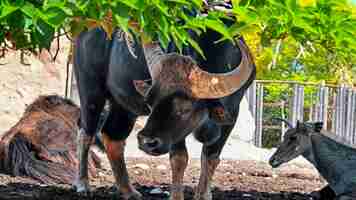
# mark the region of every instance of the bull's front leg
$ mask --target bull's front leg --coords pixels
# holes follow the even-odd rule
[[[124,153],[125,145],[125,141],[123,140],[116,141],[111,139],[110,138],[107,134],[103,134],[103,140],[107,155],[110,162],[113,173],[116,181],[117,189],[122,193],[122,197],[127,200],[138,200],[142,199],[142,195],[132,186],[129,180],[129,177],[125,162]]]
[[[78,170],[76,179],[74,183],[74,187],[75,187],[77,192],[81,193],[85,193],[89,192],[88,171],[88,158],[90,146],[91,145],[93,140],[93,136],[89,135],[90,134],[85,133],[84,129],[80,128],[78,132],[77,139],[77,154],[79,161]]]
[[[205,143],[203,146],[201,158],[201,167],[200,178],[199,183],[196,189],[194,199],[197,200],[211,200],[212,198],[211,188],[211,184],[214,174],[214,173],[220,162],[219,158],[222,150],[232,130],[233,126],[229,126],[219,127],[218,131],[221,131],[220,137],[215,143],[207,145]],[[212,129],[204,130],[205,131],[217,131]],[[203,134],[207,132],[203,132]]]
[[[172,172],[172,176],[171,195],[171,200],[184,200],[184,188],[183,183],[184,173],[188,163],[188,155],[185,143],[185,141],[178,144],[174,145],[173,145],[172,149],[170,152],[170,161]]]
[[[201,158],[201,169],[199,183],[196,189],[194,199],[197,200],[212,200],[211,183],[214,173],[217,167],[220,162],[220,158],[208,158],[204,152],[203,151]]]

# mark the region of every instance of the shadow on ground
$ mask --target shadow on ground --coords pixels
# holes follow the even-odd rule
[[[10,183],[6,185],[0,185],[0,199],[9,200],[18,200],[22,199],[29,200],[39,199],[44,200],[61,200],[65,199],[82,200],[87,199],[91,200],[102,199],[104,200],[119,199],[115,194],[115,188],[106,186],[104,187],[99,187],[94,190],[87,196],[83,196],[76,193],[73,189],[68,186],[58,185],[60,186],[46,186],[24,183]],[[310,200],[309,196],[305,194],[285,192],[281,193],[266,193],[250,191],[248,192],[236,190],[232,190],[224,191],[214,187],[213,194],[213,199],[222,200],[294,200]],[[149,187],[136,184],[135,186],[144,196],[144,200],[164,200],[169,199],[169,195],[164,191],[169,191],[168,185],[161,185],[157,187]],[[193,198],[193,189],[190,187],[185,187],[185,199],[192,200]],[[163,192],[158,194],[151,194],[151,191],[156,188],[160,188]]]

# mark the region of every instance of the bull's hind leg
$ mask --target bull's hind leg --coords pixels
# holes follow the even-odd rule
[[[184,200],[184,188],[183,184],[184,172],[187,166],[188,162],[188,155],[186,147],[185,141],[183,141],[179,143],[172,146],[172,148],[170,152],[170,162],[172,170],[172,175],[171,196],[171,200]]]
[[[214,144],[208,145],[204,145],[201,157],[201,169],[199,182],[195,192],[194,200],[212,200],[211,184],[213,177],[214,173],[220,162],[220,158],[219,158],[223,147],[233,127],[234,126],[222,126],[224,127],[219,127],[218,131],[221,131],[221,136]],[[210,130],[206,130],[204,131],[208,131]]]
[[[132,129],[135,121],[136,117],[132,115],[116,105],[112,107],[112,109],[105,124],[103,128],[103,141],[106,151],[116,182],[117,189],[121,193],[123,198],[126,199],[138,200],[142,198],[142,196],[131,184],[129,178],[128,172],[126,167],[124,154],[125,146],[125,141]]]
[[[105,101],[104,97],[99,97],[95,98],[89,96],[81,98],[81,110],[80,125],[80,129],[78,133],[77,150],[77,155],[79,160],[79,164],[76,179],[74,183],[77,192],[85,193],[89,192],[88,173],[88,158],[90,146],[93,143],[94,137],[97,131],[100,114],[103,108]]]
[[[77,140],[77,154],[79,161],[79,169],[77,173],[78,173],[75,181],[74,184],[75,187],[77,192],[84,193],[89,192],[88,171],[88,156],[91,143],[92,145],[93,137],[90,135],[86,134],[82,128],[78,131]]]
[[[118,190],[122,193],[122,197],[125,199],[141,199],[142,195],[132,186],[129,180],[129,177],[125,162],[124,154],[125,144],[125,140],[117,141],[110,139],[104,132],[103,137],[103,139],[106,150],[107,155],[110,162],[111,166],[116,182]]]

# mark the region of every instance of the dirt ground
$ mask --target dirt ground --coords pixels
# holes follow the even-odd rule
[[[223,160],[217,170],[214,180],[213,198],[218,200],[222,199],[232,200],[236,199],[243,200],[309,200],[310,196],[307,193],[321,188],[323,184],[316,173],[311,169],[306,169],[302,166],[290,165],[277,170],[272,170],[267,164],[250,161],[233,161]],[[81,196],[75,193],[70,185],[42,185],[25,178],[17,178],[4,175],[0,175],[0,199],[39,199],[43,200],[56,199],[116,199],[115,190],[113,186],[114,181],[111,170],[103,169],[98,172],[98,178],[91,180],[92,192],[87,196]],[[169,198],[170,169],[168,159],[164,158],[147,158],[143,159],[139,158],[131,158],[127,160],[129,172],[132,180],[135,186],[144,196],[144,200],[161,200]],[[193,199],[193,188],[197,184],[199,175],[199,160],[191,160],[184,179],[186,199]]]

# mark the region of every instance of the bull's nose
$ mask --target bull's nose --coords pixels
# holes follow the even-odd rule
[[[147,153],[152,154],[158,149],[160,149],[163,143],[162,142],[159,138],[153,138],[145,136],[139,135],[138,136],[139,148]]]

